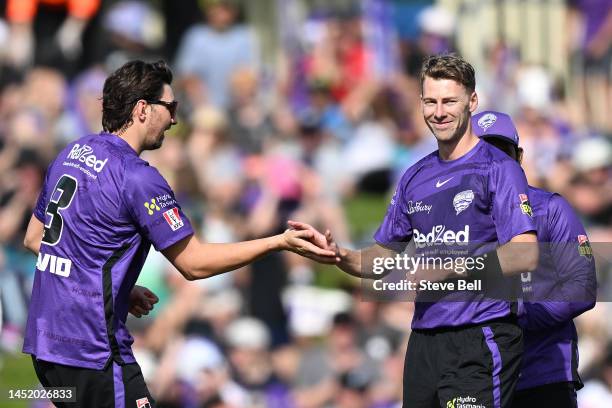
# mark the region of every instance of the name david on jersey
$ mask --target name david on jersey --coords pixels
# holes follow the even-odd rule
[[[44,254],[39,252],[36,265],[36,268],[43,272],[48,270],[50,273],[64,277],[69,277],[71,271],[72,261],[68,259],[53,255],[48,254]]]
[[[99,173],[101,172],[108,160],[108,158],[103,160],[99,160],[93,153],[93,148],[86,144],[81,146],[76,142],[66,158],[76,160],[82,162],[87,166],[93,168],[93,170]]]
[[[452,244],[467,245],[469,242],[469,237],[470,229],[469,225],[465,225],[464,229],[457,232],[449,229],[444,225],[435,225],[430,232],[424,233],[415,228],[413,231],[413,239],[417,248],[422,248],[434,245]]]

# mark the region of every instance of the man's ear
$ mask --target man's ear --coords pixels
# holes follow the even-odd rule
[[[133,112],[132,111],[132,116],[137,115],[137,116],[140,121],[144,121],[146,118],[146,109],[147,105],[144,101],[140,100],[139,100],[135,106]]]
[[[523,148],[519,147],[517,149],[517,160],[519,164],[522,164],[523,156]]]
[[[469,106],[469,110],[471,113],[475,112],[478,106],[478,97],[476,92],[475,91],[470,95]]]

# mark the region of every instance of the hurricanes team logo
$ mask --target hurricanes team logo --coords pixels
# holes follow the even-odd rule
[[[446,408],[455,408],[456,398],[452,398],[454,399],[447,401]]]
[[[160,209],[161,208],[157,205],[156,200],[154,197],[152,200],[151,198],[151,202],[145,202],[144,205],[147,209],[148,211],[148,215],[153,215],[154,213],[154,211],[159,211]]]
[[[528,196],[525,194],[519,194],[520,206],[521,212],[531,217],[533,216],[532,208],[531,207]]]
[[[486,132],[488,128],[489,128],[495,123],[497,119],[496,115],[491,113],[487,113],[480,118],[477,123],[480,128],[484,131]]]
[[[472,202],[474,198],[474,194],[472,190],[465,190],[455,195],[453,201],[453,205],[457,215],[469,207]]]
[[[578,238],[578,249],[579,255],[591,260],[593,256],[593,251],[587,236],[585,235],[578,235],[577,240]]]

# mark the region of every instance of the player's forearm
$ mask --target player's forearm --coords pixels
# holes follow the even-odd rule
[[[496,252],[503,275],[507,276],[511,276],[526,272],[534,271],[538,267],[539,250],[535,235],[533,241],[511,241],[497,248]]]
[[[38,255],[40,248],[44,231],[44,225],[33,215],[30,220],[24,239],[24,245],[27,249],[31,251],[36,255]]]
[[[24,241],[24,247],[31,251],[34,255],[38,255],[40,250],[41,240],[41,239],[36,240],[38,241],[30,241],[26,238]]]
[[[282,234],[270,237],[254,240],[235,243],[226,243],[222,244],[212,243],[201,243],[201,255],[188,272],[187,278],[191,280],[202,279],[235,270],[246,265],[271,252],[279,250],[286,249],[283,245]]]
[[[308,241],[314,237],[312,231],[300,230],[287,230],[282,234],[260,239],[235,243],[216,244],[210,243],[201,243],[193,234],[168,247],[162,251],[164,255],[181,273],[188,280],[202,279],[234,270],[252,262],[269,252],[281,250],[289,250],[307,256],[317,257],[326,263],[337,263],[335,251],[320,248]]]
[[[555,269],[560,277],[571,276],[572,278],[567,280],[563,279],[562,284],[557,286],[554,292],[550,294],[550,300],[544,300],[525,303],[525,315],[521,320],[523,327],[533,330],[540,330],[562,324],[573,319],[588,310],[592,309],[596,303],[597,287],[594,265],[584,262],[580,265],[555,261]],[[571,272],[564,269],[569,265],[574,266]],[[562,254],[556,253],[557,259],[563,259]],[[544,273],[547,271],[536,271],[536,273]]]
[[[368,278],[367,274],[364,274],[362,270],[361,255],[361,251],[357,250],[352,250],[344,248],[338,248],[338,252],[340,256],[340,261],[337,265],[340,269],[350,275],[360,278]],[[375,276],[372,274],[371,279]]]
[[[525,303],[525,314],[520,320],[521,326],[529,330],[539,330],[548,329],[567,322],[588,310],[592,309],[595,304],[594,300],[591,302],[568,302],[550,301],[529,303]]]

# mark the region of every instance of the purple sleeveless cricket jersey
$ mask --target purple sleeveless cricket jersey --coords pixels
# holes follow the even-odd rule
[[[521,275],[524,303],[524,310],[520,318],[521,325],[524,329],[524,352],[519,382],[517,386],[518,390],[559,382],[580,382],[577,371],[578,363],[577,334],[572,319],[595,305],[596,291],[595,263],[585,230],[572,208],[563,197],[557,194],[530,187],[529,194],[537,227],[538,241],[546,243],[540,247],[539,267],[532,273],[525,273]]]
[[[417,249],[431,250],[444,248],[448,244],[471,245],[492,248],[510,241],[512,237],[536,229],[528,200],[528,189],[525,176],[519,165],[499,149],[483,141],[479,141],[477,145],[462,157],[451,161],[444,161],[439,158],[438,151],[433,152],[408,169],[402,177],[382,223],[374,237],[379,244],[388,247],[393,247],[402,242],[406,243],[413,239]],[[462,294],[460,299],[465,301],[445,301],[444,297],[435,302],[420,302],[417,296],[412,324],[412,329],[426,329],[461,326],[481,323],[510,315],[515,305],[512,301],[485,299],[483,293]]]
[[[127,142],[116,135],[102,133],[85,137],[68,145],[58,156],[49,168],[34,214],[45,226],[36,268],[23,351],[45,361],[86,368],[101,369],[112,359],[119,364],[135,362],[131,349],[132,339],[125,324],[129,306],[129,295],[138,277],[151,245],[160,251],[193,234],[193,229],[177,202],[171,189],[158,171],[140,158]]]

